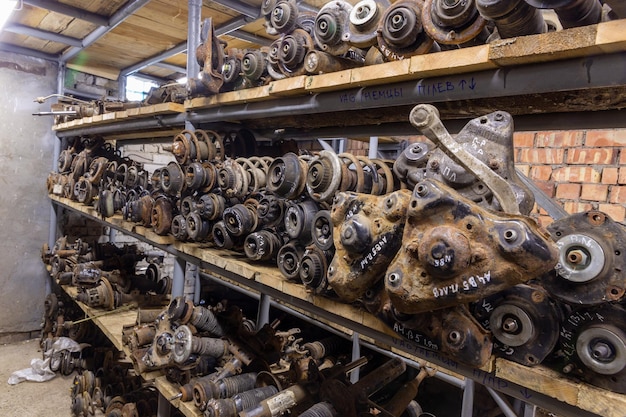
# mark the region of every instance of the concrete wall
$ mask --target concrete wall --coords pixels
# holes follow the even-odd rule
[[[52,118],[32,116],[33,112],[48,110],[51,105],[34,103],[34,98],[56,92],[57,68],[55,64],[42,60],[9,53],[0,52],[0,251],[0,343],[18,334],[39,330],[48,277],[40,256],[42,245],[48,241],[50,213],[50,206],[45,185],[46,178],[53,165],[53,149],[56,139],[51,130]]]

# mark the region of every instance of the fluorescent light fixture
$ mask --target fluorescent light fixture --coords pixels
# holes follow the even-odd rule
[[[18,5],[18,0],[0,0],[0,30],[2,29],[14,10],[15,10],[17,3]]]

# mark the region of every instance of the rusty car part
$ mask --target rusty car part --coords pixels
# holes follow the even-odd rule
[[[485,18],[494,22],[501,39],[511,38],[521,36],[544,33],[549,29],[540,11],[523,0],[476,0],[476,7],[481,15]]]
[[[394,306],[400,312],[410,314],[423,312],[478,300],[509,287],[540,276],[553,268],[557,264],[558,254],[556,246],[532,219],[520,215],[501,214],[483,209],[445,185],[431,180],[424,180],[416,185],[406,213],[406,222],[402,239],[402,248],[386,270],[385,287]]]
[[[120,212],[126,205],[126,199],[123,192],[119,189],[110,190],[106,189],[99,192],[95,206],[97,211],[102,217],[107,218],[112,217],[116,212]]]
[[[205,410],[210,399],[219,399],[230,398],[235,395],[255,388],[257,373],[253,372],[249,372],[220,379],[201,378],[193,385],[193,394],[194,404],[201,410]]]
[[[168,318],[181,324],[190,324],[200,331],[210,333],[211,335],[219,337],[224,336],[224,331],[212,310],[202,306],[194,306],[191,301],[187,301],[182,297],[175,297],[168,306],[167,311]]]
[[[263,49],[248,50],[243,56],[241,60],[241,71],[244,77],[250,86],[257,86],[266,84],[269,80],[268,73],[267,50],[262,48]]]
[[[184,166],[185,182],[186,188],[191,191],[199,190],[203,192],[208,192],[215,188],[217,183],[217,174],[218,170],[215,164],[208,162],[192,162]]]
[[[419,369],[418,375],[414,378],[406,382],[386,404],[383,407],[386,412],[395,417],[400,417],[407,408],[411,402],[417,396],[419,387],[425,378],[434,376],[437,372],[434,368],[429,368],[422,362],[420,362],[421,367]]]
[[[380,21],[385,11],[391,4],[388,0],[362,0],[355,4],[351,11],[349,16],[348,35],[346,41],[351,45],[358,48],[368,48],[377,44],[377,32]]]
[[[273,41],[269,47],[267,57],[267,71],[270,77],[274,80],[278,80],[286,78],[286,75],[281,72],[280,67],[279,58],[280,44],[283,38],[279,38]]]
[[[249,176],[246,172],[243,165],[239,163],[234,159],[228,158],[221,165],[218,174],[217,183],[223,194],[226,198],[244,198],[247,196],[249,188]]]
[[[256,211],[258,221],[261,227],[270,228],[277,230],[282,230],[281,226],[283,223],[285,208],[285,199],[276,196],[268,192],[263,192],[258,200]]]
[[[267,190],[281,197],[289,199],[294,199],[300,196],[303,192],[306,186],[306,177],[308,169],[307,161],[294,153],[290,152],[273,160],[268,169]]]
[[[257,228],[259,224],[257,214],[256,214],[258,202],[257,200],[251,198],[246,200],[243,204],[236,204],[225,209],[222,215],[226,228],[229,234],[236,237],[244,237],[248,234],[254,232]]]
[[[265,0],[261,7],[261,12],[266,20],[266,32],[269,34],[276,35],[280,33],[291,33],[297,26],[297,19],[299,11],[296,1],[292,0],[287,0],[273,1]]]
[[[313,219],[313,224],[312,233],[313,241],[317,247],[324,251],[328,251],[334,248],[333,232],[334,228],[332,221],[330,210],[319,210],[315,215]]]
[[[175,363],[182,365],[186,363],[193,354],[210,356],[218,359],[224,356],[228,351],[228,341],[220,338],[202,337],[194,336],[190,328],[186,325],[180,325],[175,330],[172,347],[172,358]]]
[[[439,146],[443,154],[438,153],[429,158],[429,169],[424,176],[435,178],[455,188],[465,187],[464,195],[475,201],[485,200],[481,204],[512,214],[528,214],[534,203],[534,196],[517,175],[514,166],[513,123],[511,115],[505,112],[499,111],[470,120],[454,140],[440,121],[438,110],[434,106],[426,104],[419,104],[413,108],[409,116],[409,120],[413,126]],[[489,201],[489,195],[493,195],[493,201]]]
[[[277,394],[278,390],[275,386],[270,385],[259,387],[236,394],[229,398],[215,399],[211,399],[207,401],[204,413],[205,417],[237,417],[239,412],[255,407],[263,400]]]
[[[314,201],[310,199],[305,199],[298,202],[293,200],[287,201],[284,218],[284,227],[286,232],[290,239],[299,241],[304,244],[309,244],[312,240],[312,234],[313,220],[316,214],[319,210],[318,204]]]
[[[305,29],[295,29],[289,34],[282,37],[279,45],[278,54],[278,65],[281,72],[288,77],[292,77],[305,74],[306,72],[304,64],[306,55],[308,52],[314,49],[314,41],[311,35]]]
[[[318,294],[326,292],[328,288],[327,274],[328,266],[333,257],[333,252],[329,251],[325,251],[314,245],[309,245],[306,249],[301,259],[300,271],[299,273],[300,279],[307,289],[309,289]]]
[[[170,232],[176,240],[182,241],[186,241],[189,237],[187,229],[187,225],[185,217],[181,214],[177,214],[179,215],[174,216],[170,227]]]
[[[75,199],[79,202],[85,205],[91,205],[96,197],[98,196],[99,190],[97,185],[92,183],[82,176],[74,185],[74,189]]]
[[[210,17],[203,20],[201,35],[202,42],[195,51],[196,59],[202,70],[198,79],[193,78],[189,80],[188,85],[191,91],[192,95],[203,86],[209,94],[217,94],[220,90],[223,84],[223,76],[221,72],[224,61],[224,48],[221,42],[216,35],[212,19]]]
[[[122,210],[122,214],[124,219],[146,226],[150,226],[152,222],[152,210],[154,206],[155,200],[153,196],[149,194],[144,194],[135,199],[128,200]]]
[[[303,245],[296,242],[289,242],[280,248],[277,255],[277,267],[286,279],[293,281],[299,280],[301,261],[305,250]]]
[[[186,185],[183,171],[181,166],[176,161],[172,161],[160,171],[160,185],[162,190],[168,195],[175,197],[180,197],[181,193]]]
[[[400,247],[400,238],[404,227],[407,208],[412,194],[407,190],[400,190],[384,196],[374,196],[343,192],[337,193],[331,211],[331,217],[334,229],[333,234],[335,253],[328,270],[328,282],[340,298],[347,302],[353,302],[379,280]]]
[[[554,270],[544,276],[542,282],[545,288],[556,298],[573,305],[593,305],[605,302],[618,302],[624,299],[626,288],[626,279],[623,272],[626,268],[626,261],[623,256],[626,251],[626,227],[614,221],[605,213],[598,211],[589,211],[571,215],[555,221],[547,228],[559,251],[558,263]]]
[[[303,385],[299,384],[294,384],[263,400],[255,407],[239,412],[239,417],[272,417],[279,416],[297,406],[310,400],[311,395]]]
[[[351,46],[345,40],[348,38],[348,27],[349,17],[352,10],[352,5],[342,0],[334,0],[324,4],[317,14],[313,32],[315,43],[321,51],[337,56],[344,55]]]
[[[361,411],[369,410],[371,403],[369,397],[405,372],[406,368],[405,362],[398,358],[393,358],[388,361],[366,375],[361,377],[359,381],[353,384],[346,383],[341,377],[325,379],[320,386],[320,399],[331,404],[340,416],[351,417],[357,417]]]
[[[173,215],[173,208],[172,203],[169,198],[162,196],[154,200],[151,212],[151,225],[155,233],[159,235],[165,235],[169,232]]]
[[[185,218],[185,230],[189,239],[193,241],[198,242],[207,240],[211,240],[212,236],[211,237],[212,226],[210,222],[202,217],[196,212],[190,212]]]
[[[579,309],[575,310],[564,320],[560,334],[560,351],[564,354],[565,362],[562,372],[576,377],[598,387],[622,394],[626,393],[626,337],[624,320],[626,313],[623,306],[616,304],[606,304],[599,306]]]
[[[528,366],[535,366],[542,362],[552,352],[558,341],[560,324],[563,319],[563,309],[552,299],[544,288],[536,284],[519,284],[475,303],[472,309],[474,315],[482,325],[493,333],[494,353],[509,360]]]
[[[306,54],[304,61],[304,67],[307,74],[320,74],[334,72],[346,69],[354,68],[362,65],[360,62],[350,59],[333,55],[324,51],[312,50]]]
[[[460,362],[476,367],[480,367],[487,363],[492,354],[493,344],[489,332],[481,326],[464,305],[416,314],[405,314],[398,311],[393,304],[387,302],[383,307],[379,316],[390,328],[400,336],[426,349],[443,353],[452,357]]]
[[[409,144],[400,154],[396,159],[393,165],[393,172],[396,177],[411,189],[426,176],[429,159],[436,146],[429,142],[415,142]],[[439,168],[438,161],[432,168]]]
[[[244,251],[248,259],[256,261],[266,261],[275,260],[278,253],[278,251],[285,241],[278,233],[270,230],[261,230],[248,234],[245,238],[244,245]]]
[[[224,221],[221,220],[214,223],[211,234],[212,234],[214,243],[218,248],[227,249],[241,249],[244,241],[244,237],[237,237],[230,234],[228,230]]]
[[[525,0],[525,2],[538,9],[553,9],[564,29],[581,26],[596,24],[601,22],[603,13],[602,4],[599,0]]]
[[[437,44],[427,34],[424,30],[421,20],[422,10],[424,4],[423,0],[412,1],[410,0],[400,0],[387,8],[379,24],[377,36],[378,47],[387,61],[395,61],[404,59],[411,56],[425,54],[429,52],[434,48],[438,48]]]
[[[424,6],[422,10],[421,20],[425,30],[432,39],[439,44],[448,45],[466,45],[472,43],[477,44],[481,44],[485,42],[489,34],[486,28],[487,24],[487,20],[481,16],[476,8],[474,0],[425,0]]]

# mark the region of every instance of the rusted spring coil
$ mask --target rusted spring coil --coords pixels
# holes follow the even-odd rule
[[[181,164],[185,164],[188,162],[213,160],[217,159],[222,160],[224,156],[223,149],[223,142],[221,137],[218,133],[211,131],[198,130],[193,131],[189,130],[184,130],[175,136],[173,142],[171,150],[177,160]]]

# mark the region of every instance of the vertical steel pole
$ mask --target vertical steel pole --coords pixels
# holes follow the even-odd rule
[[[186,266],[186,261],[176,256],[174,264],[172,284],[172,290],[171,294],[172,298],[179,297],[184,295],[184,286]]]
[[[196,50],[200,43],[200,29],[202,5],[202,0],[188,0],[188,24],[187,47],[187,79],[196,78],[201,70],[195,56]]]
[[[474,387],[474,381],[466,377],[465,381],[463,393],[462,404],[461,417],[473,417]]]
[[[49,235],[48,244],[50,249],[53,247],[57,239],[57,223],[58,221],[56,207],[52,204],[50,204],[50,212]],[[65,72],[65,63],[59,61],[58,66],[57,83],[56,89],[58,94],[64,94]],[[52,172],[58,172],[58,161],[61,150],[61,139],[55,137],[54,139],[52,161]]]
[[[257,324],[256,322],[257,329],[261,329],[264,325],[269,323],[269,313],[271,301],[271,297],[267,294],[261,293],[260,295],[257,316]]]
[[[351,339],[352,339],[352,361],[355,361],[361,357],[360,344],[360,334],[357,332],[353,332]],[[360,377],[360,368],[355,368],[357,369],[352,370],[350,374],[350,382],[354,384],[359,381]]]
[[[369,159],[373,159],[378,157],[378,139],[380,139],[376,136],[372,136],[369,141],[369,145],[368,156]]]

